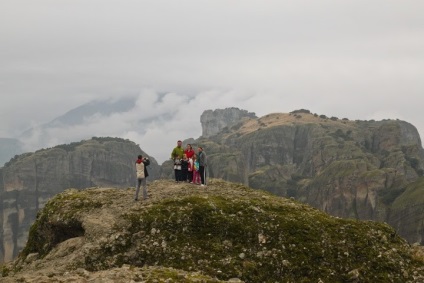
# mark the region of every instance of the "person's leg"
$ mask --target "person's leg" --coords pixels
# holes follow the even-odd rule
[[[187,178],[188,182],[192,183],[193,181],[193,171],[188,171],[188,177]]]
[[[203,172],[204,184],[206,187],[207,183],[207,180],[206,167],[204,167]]]
[[[142,179],[143,187],[143,198],[144,200],[147,199],[148,195],[147,197],[147,182],[146,178],[144,178]]]
[[[205,170],[204,166],[200,166],[199,168],[199,172],[201,181],[201,184],[204,185],[204,180],[205,182],[204,177],[204,168]]]
[[[179,177],[178,172],[180,170],[174,169],[175,179],[176,183],[177,182],[179,181]]]
[[[201,182],[200,178],[200,174],[198,170],[196,173],[196,184],[200,184]]]
[[[142,179],[137,178],[137,183],[135,196],[135,200],[138,200],[138,196],[141,184]]]
[[[197,174],[198,175],[197,178],[197,182],[200,186],[201,182],[201,178],[200,171],[198,171]]]

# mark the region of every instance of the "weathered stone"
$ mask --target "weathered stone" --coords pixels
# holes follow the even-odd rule
[[[255,114],[249,112],[245,110],[241,110],[233,107],[234,108],[218,109],[213,111],[211,110],[207,110],[203,112],[200,118],[201,123],[202,127],[202,137],[210,137],[218,133],[222,130],[227,127],[227,128],[233,126],[239,122],[244,118],[256,118]]]
[[[38,253],[32,253],[28,255],[25,260],[25,263],[29,264],[30,263],[31,263],[38,258]]]

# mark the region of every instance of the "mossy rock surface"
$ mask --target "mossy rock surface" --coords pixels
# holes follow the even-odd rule
[[[17,261],[7,267],[7,278],[11,279],[28,274],[32,271],[45,272],[54,265],[53,278],[59,279],[66,274],[73,274],[84,269],[86,279],[114,269],[131,268],[139,271],[149,267],[157,267],[161,269],[159,278],[169,271],[170,281],[155,282],[318,282],[392,282],[422,282],[424,261],[390,226],[380,223],[335,218],[309,206],[288,199],[277,197],[263,191],[254,190],[239,184],[212,179],[207,187],[162,180],[149,184],[149,200],[134,202],[134,188],[120,190],[116,189],[94,188],[83,190],[68,190],[54,197],[39,214],[31,230],[27,246]]]

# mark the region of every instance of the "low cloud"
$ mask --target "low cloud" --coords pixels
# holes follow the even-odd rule
[[[197,138],[201,135],[200,117],[204,110],[229,107],[248,101],[250,96],[231,92],[206,91],[191,97],[187,95],[172,93],[161,94],[151,89],[146,89],[134,98],[134,107],[125,112],[117,112],[106,116],[99,113],[87,113],[82,123],[75,125],[68,125],[64,123],[56,123],[51,126],[49,124],[34,126],[22,140],[25,150],[32,151],[42,148],[52,147],[59,144],[68,143],[97,136],[103,137],[108,136],[129,139],[137,143],[146,152],[161,162],[167,159],[178,139]]]
[[[296,109],[306,108],[315,113],[344,118],[365,120],[370,119],[402,119],[415,125],[422,133],[424,129],[423,123],[399,112],[396,108],[403,103],[406,108],[408,103],[392,96],[391,103],[386,100],[375,101],[369,105],[366,100],[361,102],[355,101],[356,97],[333,97],[331,101],[312,96],[301,96],[296,99],[292,97],[279,96],[272,92],[259,94],[251,92],[232,90],[210,90],[191,95],[169,92],[161,92],[151,89],[145,89],[133,97],[134,105],[130,110],[106,115],[99,113],[86,113],[83,122],[75,125],[59,124],[52,124],[55,126],[39,125],[33,127],[22,140],[26,151],[32,151],[42,148],[52,147],[59,144],[68,143],[90,138],[94,136],[103,137],[119,137],[133,141],[139,145],[143,151],[157,159],[160,163],[167,160],[178,139],[197,138],[202,134],[200,119],[202,112],[209,109],[221,109],[229,107],[236,107],[253,112],[260,116],[275,112],[289,112]],[[116,101],[120,97],[114,97],[110,102]],[[334,109],[334,104],[341,105]]]

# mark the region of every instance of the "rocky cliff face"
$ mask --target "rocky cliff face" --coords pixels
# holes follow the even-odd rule
[[[404,235],[410,235],[416,242],[423,243],[424,241],[424,233],[423,235],[424,225],[423,217],[424,209],[424,178],[422,177],[416,181],[409,184],[405,187],[400,188],[399,197],[397,197],[391,206],[388,218],[388,222],[399,231],[399,234]]]
[[[423,243],[424,228],[418,224],[424,220],[424,212],[419,213],[414,223],[402,218],[394,220],[392,206],[396,199],[402,196],[405,187],[423,175],[424,157],[420,138],[416,128],[407,122],[396,120],[372,121],[353,121],[309,113],[309,111],[295,112],[287,114],[272,114],[259,118],[244,119],[208,138],[201,138],[192,144],[202,144],[209,157],[209,176],[243,183],[255,188],[263,188],[278,195],[294,197],[338,217],[386,221],[396,226],[400,234],[410,241]],[[405,202],[403,206],[396,206],[396,211],[407,217]]]
[[[153,182],[149,187],[149,200],[141,202],[133,202],[134,189],[93,188],[84,190],[69,189],[51,199],[40,213],[31,229],[27,245],[17,260],[0,268],[0,280],[5,283],[12,282],[424,282],[424,259],[420,250],[416,247],[412,248],[387,224],[336,218],[311,207],[292,200],[277,197],[260,190],[253,190],[242,185],[214,179],[210,182],[207,190],[194,185],[162,180]]]
[[[18,156],[7,163],[0,171],[1,176],[0,187],[0,261],[12,260],[24,246],[26,242],[29,228],[34,220],[38,210],[44,206],[48,199],[68,188],[81,188],[101,186],[123,187],[135,186],[134,162],[138,154],[147,155],[134,143],[126,140],[114,138],[93,138],[93,139],[71,144],[58,146],[53,148],[40,150],[34,153],[29,153]],[[149,170],[151,180],[157,177],[160,169],[155,160],[151,159]]]
[[[254,118],[256,117],[254,113],[249,112],[245,110],[241,110],[233,107],[234,108],[218,109],[213,111],[211,110],[204,111],[200,118],[202,126],[202,137],[209,137],[214,135],[218,133],[223,129],[227,127],[233,126],[235,124],[239,122],[244,118]]]

